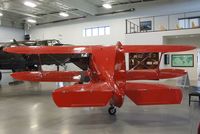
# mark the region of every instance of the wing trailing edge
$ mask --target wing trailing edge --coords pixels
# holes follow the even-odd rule
[[[153,105],[170,104],[180,104],[182,99],[182,93],[180,88],[169,86],[161,84],[143,83],[137,83],[133,82],[135,83],[127,83],[126,86],[125,94],[136,104],[139,105]]]

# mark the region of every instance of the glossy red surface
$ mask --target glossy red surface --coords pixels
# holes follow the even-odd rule
[[[195,46],[187,45],[177,45],[173,44],[175,45],[133,45],[135,46],[131,45],[128,45],[124,46],[124,51],[127,53],[141,53],[156,52],[160,52],[164,53],[169,52],[173,52],[186,51],[191,50],[196,48]]]
[[[12,77],[16,79],[25,81],[42,82],[79,82],[81,78],[81,72],[79,71],[72,71],[68,72],[60,71],[30,71],[32,72],[27,71],[25,72],[16,72],[11,74]],[[87,72],[82,72],[83,74],[88,75]]]
[[[11,53],[26,54],[73,54],[88,53],[92,53],[93,49],[100,48],[100,49],[105,47],[103,46],[98,45],[94,46],[24,46],[12,47],[8,47],[4,48],[4,51]],[[123,46],[125,54],[126,53],[138,53],[157,52],[162,52],[164,53],[169,52],[173,52],[186,51],[191,50],[196,48],[195,46],[191,46],[185,45],[186,46],[180,45],[125,45]]]
[[[19,47],[7,48],[3,50],[10,52],[28,54],[63,54],[72,53],[76,54],[81,53],[90,53],[92,54],[90,58],[88,74],[91,80],[88,84],[81,84],[63,87],[54,91],[52,95],[54,101],[58,107],[67,107],[104,106],[109,103],[115,106],[120,107],[122,106],[124,99],[125,94],[134,102],[138,105],[145,105],[168,104],[177,104],[181,103],[182,95],[181,90],[178,88],[159,84],[139,83],[127,83],[126,80],[156,80],[166,78],[171,78],[183,75],[186,73],[182,70],[165,69],[157,70],[138,70],[130,71],[126,72],[125,65],[125,52],[169,52],[184,51],[194,49],[194,46],[182,46],[178,45],[174,46],[158,45],[127,46],[123,46],[119,41],[116,46],[67,46],[62,47],[60,46],[52,47],[46,46],[48,47]],[[72,77],[79,75],[81,72],[36,72],[33,74],[30,72],[23,72],[19,73],[14,73],[13,77],[24,80],[41,81],[75,81]]]
[[[105,82],[99,82],[99,83],[81,84],[75,84],[77,85],[63,87],[56,90],[52,93],[52,96],[55,103],[58,107],[88,107],[103,106],[107,105],[113,94],[111,89],[107,83]]]
[[[150,105],[167,104],[180,104],[182,99],[182,93],[180,89],[176,87],[168,86],[161,84],[143,83],[137,83],[133,82],[135,83],[127,83],[126,86],[125,92],[126,94],[135,104],[140,105]]]
[[[186,74],[185,70],[181,69],[159,69],[161,70],[153,69],[148,69],[146,70],[131,70],[127,71],[126,76],[126,80],[154,80],[165,79],[178,77],[182,76]]]
[[[91,53],[92,50],[91,46],[18,46],[16,47],[8,47],[4,48],[4,51],[11,53],[24,54],[74,54],[87,53]],[[96,46],[94,47],[98,47],[100,46]]]
[[[129,80],[159,80],[159,74],[158,70],[152,69],[149,69],[145,70],[131,70],[127,71],[126,75],[126,79]]]
[[[159,72],[159,78],[161,79],[165,79],[179,77],[187,74],[187,72],[185,70],[181,69],[160,69]]]

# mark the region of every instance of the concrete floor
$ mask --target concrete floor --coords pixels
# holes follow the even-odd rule
[[[0,91],[0,134],[63,134],[197,134],[197,125],[200,120],[200,106],[196,103],[192,103],[190,107],[188,105],[188,93],[190,89],[183,89],[184,94],[183,103],[180,105],[146,106],[137,106],[131,102],[127,97],[123,106],[123,107],[119,109],[116,116],[112,116],[108,115],[107,110],[108,107],[98,108],[65,108],[63,109],[57,108],[51,98],[51,92],[58,87],[55,83],[30,83],[26,82],[24,83],[19,83],[10,85],[6,84],[2,84]]]

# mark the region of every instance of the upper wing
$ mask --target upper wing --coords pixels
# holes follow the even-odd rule
[[[92,48],[97,47],[102,47],[100,46],[20,46],[18,47],[10,47],[4,48],[4,51],[11,53],[26,54],[75,54],[88,53],[92,53]],[[195,49],[195,47],[193,46],[174,45],[135,45],[134,45],[124,45],[123,47],[125,52],[128,53],[134,52],[137,53],[156,52],[164,52],[162,53],[168,52],[172,52],[185,51]]]
[[[8,47],[4,48],[4,51],[11,53],[24,54],[75,54],[88,53],[92,53],[91,46],[20,46],[16,47]]]
[[[164,85],[162,84],[161,84],[143,83],[132,82],[134,83],[127,83],[126,86],[125,93],[132,101],[138,105],[151,105],[168,104],[180,104],[182,99],[182,93],[180,89],[176,87]]]
[[[197,48],[194,46],[178,45],[126,45],[124,46],[123,47],[125,52],[128,53],[141,53],[156,52],[160,52],[164,53],[169,52],[173,52],[186,51],[191,50]]]
[[[113,95],[112,90],[108,85],[106,82],[100,82],[98,83],[80,84],[75,84],[77,85],[63,87],[58,89],[53,92],[52,96],[55,103],[58,107],[89,107],[100,106],[104,106],[108,103],[112,96]]]

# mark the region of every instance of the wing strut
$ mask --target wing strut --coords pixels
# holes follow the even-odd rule
[[[39,64],[39,70],[42,71],[42,66],[40,54],[38,54],[38,58],[40,66]]]

